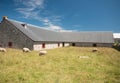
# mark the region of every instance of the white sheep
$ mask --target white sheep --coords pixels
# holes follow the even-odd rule
[[[24,46],[23,51],[24,52],[30,52],[30,49],[29,48],[25,48]]]
[[[0,52],[6,52],[8,51],[4,48],[0,47]]]
[[[39,56],[47,54],[47,51],[46,50],[42,50],[39,52]]]
[[[99,50],[97,48],[93,48],[92,52],[97,52]]]

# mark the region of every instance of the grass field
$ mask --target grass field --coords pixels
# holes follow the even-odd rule
[[[0,51],[0,83],[120,83],[120,52],[114,49],[110,48],[98,48],[98,52],[92,52],[90,51],[94,48],[74,47],[66,47],[64,48],[59,48],[50,50],[46,50],[48,51],[48,54],[44,56],[39,56],[38,53],[40,52],[33,51],[29,53],[24,53],[20,50],[12,49],[7,49],[7,52],[5,53],[1,53]],[[88,58],[84,58],[85,55]]]

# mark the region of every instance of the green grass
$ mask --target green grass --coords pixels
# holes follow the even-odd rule
[[[120,52],[114,49],[110,48],[98,48],[98,52],[92,52],[90,51],[94,48],[74,47],[66,47],[64,48],[60,48],[56,49],[48,50],[48,54],[44,56],[39,56],[38,53],[40,52],[33,51],[29,53],[24,53],[20,50],[14,49],[7,49],[7,52],[5,53],[0,52],[0,83],[120,83]],[[87,56],[90,58],[80,58],[80,56]]]

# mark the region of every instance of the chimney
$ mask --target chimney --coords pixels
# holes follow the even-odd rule
[[[3,16],[3,20],[7,19],[8,17],[7,16]]]
[[[25,28],[27,28],[27,24],[20,24]]]

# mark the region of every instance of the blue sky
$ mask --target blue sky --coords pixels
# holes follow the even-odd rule
[[[77,31],[112,31],[118,33],[120,33],[120,0],[0,0],[0,16],[2,21],[2,16],[8,16],[8,18],[16,20],[21,21],[46,28],[54,30],[59,30],[64,31],[68,30]]]

